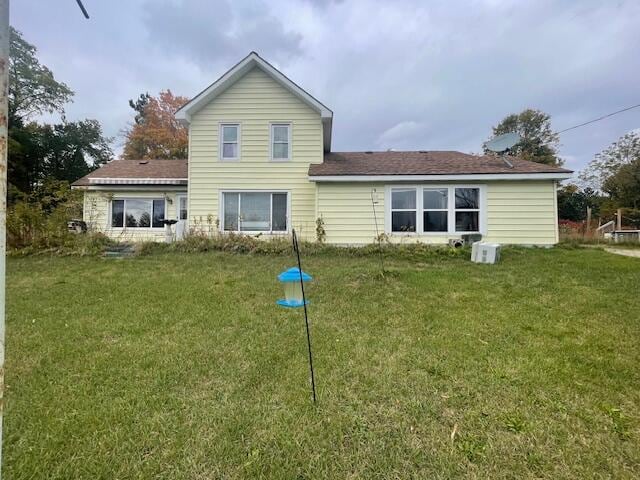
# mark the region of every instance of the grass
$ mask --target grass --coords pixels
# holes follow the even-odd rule
[[[293,263],[292,257],[211,253],[191,254],[167,253],[121,260],[37,256],[9,259],[4,472],[7,478],[169,478],[174,479],[239,478],[638,478],[640,474],[640,295],[640,259],[618,256],[595,249],[509,250],[496,266],[474,265],[461,258],[386,258],[389,273],[381,278],[377,257],[341,257],[334,254],[307,256],[303,267],[315,277],[308,289],[319,399],[317,407],[311,405],[302,312],[277,308],[274,303],[282,291],[274,276]]]

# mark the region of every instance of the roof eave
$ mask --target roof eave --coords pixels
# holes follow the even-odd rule
[[[565,180],[571,178],[572,173],[558,172],[546,172],[542,173],[480,173],[458,174],[439,174],[417,175],[388,174],[386,175],[308,175],[309,180],[313,182],[409,182],[432,181],[488,181],[511,180]]]
[[[256,52],[252,52],[228,71],[212,84],[193,98],[193,99],[183,106],[174,114],[176,119],[182,123],[188,125],[191,121],[191,116],[197,112],[228,88],[254,67],[258,67],[289,91],[318,112],[323,120],[332,118],[333,112],[320,102],[309,94],[262,58]]]

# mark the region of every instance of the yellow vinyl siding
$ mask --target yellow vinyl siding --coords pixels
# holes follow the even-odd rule
[[[290,192],[291,223],[302,236],[308,239],[315,238],[315,184],[308,180],[308,167],[310,163],[321,163],[323,159],[322,128],[320,114],[292,94],[258,68],[254,68],[192,117],[190,127],[189,176],[189,196],[190,226],[197,228],[214,228],[215,222],[220,220],[219,192],[226,190],[284,190]],[[271,123],[291,123],[291,161],[270,161]],[[221,123],[240,123],[239,161],[220,161],[218,138]]]
[[[326,242],[334,244],[366,244],[375,242],[376,230],[371,195],[372,188],[376,188],[378,202],[375,207],[379,233],[384,233],[384,185],[380,184],[360,183],[318,183],[318,216],[322,217],[326,234]]]
[[[489,183],[487,191],[487,240],[508,244],[543,245],[551,245],[557,243],[556,196],[555,181],[506,181]]]
[[[518,181],[464,182],[469,185],[485,186],[486,226],[485,240],[508,244],[541,245],[551,245],[557,242],[557,224],[556,220],[555,185],[553,181]],[[375,226],[371,202],[371,190],[375,187],[379,195],[376,210],[378,222],[378,229],[381,233],[385,231],[385,214],[384,201],[385,183],[318,183],[318,214],[324,220],[328,243],[339,244],[362,244],[371,243],[375,237]],[[389,240],[394,243],[409,243],[413,242],[434,243],[445,243],[450,239],[460,235],[399,235],[389,234]],[[429,182],[427,186],[437,186],[437,183]]]
[[[165,240],[164,228],[116,228],[110,226],[110,203],[112,199],[135,198],[147,198],[158,199],[165,198],[166,218],[176,219],[176,194],[181,192],[167,192],[159,190],[155,191],[117,190],[119,191],[85,191],[84,198],[83,219],[92,231],[101,232],[118,241],[142,241],[146,240],[161,241]]]

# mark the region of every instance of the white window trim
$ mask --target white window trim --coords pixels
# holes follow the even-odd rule
[[[241,150],[242,128],[240,122],[229,121],[219,122],[219,135],[218,140],[219,160],[225,162],[233,162],[240,161],[241,157]],[[237,127],[237,156],[232,158],[233,157],[223,157],[223,147],[224,145],[223,128],[227,126],[233,126]]]
[[[424,232],[426,234],[441,234],[448,233],[450,226],[450,218],[451,214],[450,201],[451,189],[444,187],[440,187],[422,186],[421,189],[422,200],[421,209],[421,220],[423,224],[422,226],[424,230],[424,212],[447,212],[447,232],[438,232],[434,231]],[[447,194],[447,208],[424,208],[424,190],[446,190]]]
[[[268,234],[269,235],[285,235],[291,233],[291,193],[289,190],[259,189],[225,189],[218,192],[218,207],[219,228],[221,233],[231,234],[232,233],[246,235]],[[224,193],[258,193],[281,194],[287,194],[286,216],[286,230],[254,230],[250,231],[244,230],[225,230],[224,219]],[[271,200],[270,207],[270,216],[272,225],[272,211],[273,203]],[[240,221],[238,221],[238,229],[240,225]],[[240,202],[238,206],[240,209]]]
[[[128,197],[114,196],[109,200],[107,229],[113,229],[151,231],[164,231],[165,226],[159,227],[153,227],[153,200],[164,200],[164,215],[165,221],[168,217],[167,210],[167,205],[168,201],[166,197],[151,196],[147,197]],[[127,200],[146,200],[152,202],[151,213],[151,225],[148,227],[130,227],[126,226],[126,204]],[[113,220],[113,201],[117,200],[121,200],[124,201],[123,219],[123,226],[113,226],[112,222]]]
[[[391,188],[390,192],[394,190],[404,190],[402,191],[412,190],[416,193],[415,198],[415,208],[393,208],[392,206],[391,192],[389,196],[389,210],[390,226],[392,223],[392,217],[393,212],[411,212],[415,213],[416,219],[415,226],[416,230],[414,232],[408,231],[397,232],[393,232],[394,234],[405,235],[413,235],[418,232],[418,212],[419,210],[418,205],[419,197],[417,192],[415,188],[410,186],[405,187],[403,186],[397,186]]]
[[[269,157],[270,161],[275,162],[288,162],[292,160],[292,121],[274,122],[269,123],[270,138],[269,143]],[[274,132],[274,126],[288,126],[288,158],[273,158]]]
[[[392,236],[427,237],[457,237],[468,234],[477,234],[486,235],[487,229],[487,218],[486,185],[478,184],[444,184],[431,183],[427,184],[411,184],[405,185],[401,184],[385,185],[385,233]],[[448,189],[448,232],[423,232],[423,189],[444,189]],[[416,232],[394,232],[391,228],[392,224],[391,219],[391,192],[395,189],[411,189],[416,189]],[[475,188],[479,189],[479,209],[455,209],[455,188]],[[479,215],[479,232],[455,231],[455,211],[478,211]]]

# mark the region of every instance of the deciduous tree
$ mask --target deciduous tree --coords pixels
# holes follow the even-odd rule
[[[635,209],[640,209],[640,156],[635,159],[617,168],[614,174],[609,176],[603,183],[602,190],[610,196],[611,200],[617,207],[621,207]]]
[[[558,194],[558,216],[560,220],[582,221],[586,219],[586,215],[587,207],[592,208],[593,216],[598,215],[600,205],[602,201],[602,197],[598,195],[595,191],[589,188],[583,189],[573,184],[569,184],[559,189]]]
[[[533,109],[527,109],[517,114],[511,114],[504,118],[497,126],[493,127],[493,138],[499,135],[515,132],[520,135],[521,141],[508,151],[508,155],[515,156],[532,161],[552,165],[560,165],[564,162],[557,155],[559,136],[551,128],[550,116],[542,111]],[[485,153],[489,153],[485,146]]]
[[[605,181],[610,177],[614,176],[620,168],[631,163],[640,158],[640,131],[636,130],[624,135],[601,152],[597,154],[580,174],[579,176],[583,183],[595,189],[602,189]]]
[[[174,96],[170,90],[160,92],[157,97],[142,94],[136,102],[130,99],[130,105],[137,113],[134,122],[125,133],[125,143],[122,158],[127,159],[178,159],[187,158],[188,142],[188,133],[186,128],[175,119],[174,112],[189,100],[180,96]]]
[[[62,113],[64,105],[73,98],[73,91],[65,84],[56,80],[50,70],[39,62],[36,56],[36,47],[25,40],[20,32],[11,27],[10,32],[9,111],[9,118],[10,126],[13,121],[19,119],[24,121],[38,114],[58,112]]]

